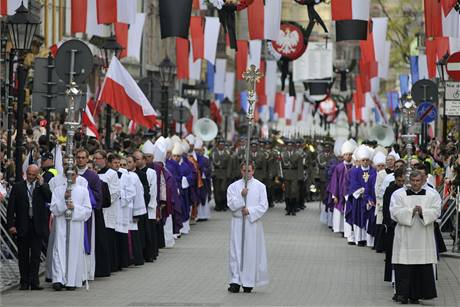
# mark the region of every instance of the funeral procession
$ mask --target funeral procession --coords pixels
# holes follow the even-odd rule
[[[413,305],[460,307],[460,0],[0,0],[0,306],[134,306],[205,306],[349,306],[353,307]]]

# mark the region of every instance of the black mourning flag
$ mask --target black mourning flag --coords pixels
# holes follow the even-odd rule
[[[336,23],[336,41],[355,40],[366,40],[368,31],[368,21],[360,20],[337,20]]]
[[[163,39],[169,37],[180,37],[188,39],[192,6],[192,0],[159,0],[160,15],[161,37]]]

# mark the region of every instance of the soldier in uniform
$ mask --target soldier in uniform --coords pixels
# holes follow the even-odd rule
[[[301,210],[305,209],[306,208],[305,204],[306,186],[306,177],[305,173],[306,167],[305,169],[306,156],[305,152],[303,149],[304,145],[301,139],[297,139],[299,140],[296,140],[296,152],[299,156],[301,160],[301,164],[299,166],[300,170],[299,171],[299,176],[298,180],[299,188],[299,192],[297,208]]]
[[[222,138],[217,141],[217,148],[213,149],[211,153],[211,158],[213,170],[213,185],[214,189],[215,209],[217,211],[226,211],[227,209],[226,191],[229,183],[230,158],[231,158],[230,154],[225,148],[225,142]]]
[[[283,182],[284,180],[284,176],[282,168],[282,154],[284,143],[277,143],[277,145],[270,150],[268,168],[269,178],[271,179],[270,184],[270,188],[269,188],[271,196],[272,206],[274,206],[274,202],[282,202],[284,194],[284,186]],[[269,200],[270,203],[270,197]]]
[[[231,182],[229,182],[229,184],[235,181],[240,179],[241,175],[240,170],[240,166],[245,160],[245,156],[246,138],[242,137],[236,142],[231,155],[231,164],[229,172],[230,172],[230,176]]]
[[[274,179],[279,176],[279,172],[276,167],[279,163],[278,159],[274,155],[275,151],[273,149],[270,140],[262,140],[263,147],[262,151],[265,157],[266,161],[266,181],[262,182],[267,186],[267,196],[269,204],[269,208],[274,207],[273,196],[273,191]]]
[[[297,206],[299,194],[299,179],[300,175],[304,175],[299,172],[304,168],[301,166],[302,162],[300,155],[296,151],[292,140],[288,140],[286,150],[282,154],[282,167],[284,178],[285,189],[286,215],[291,215],[295,216],[298,210]]]
[[[265,150],[261,145],[263,145],[264,141],[259,142],[255,139],[251,141],[251,150],[250,159],[254,162],[255,168],[254,177],[260,181],[265,185],[267,191],[267,195],[270,193],[268,193],[270,181],[268,170],[269,152]]]

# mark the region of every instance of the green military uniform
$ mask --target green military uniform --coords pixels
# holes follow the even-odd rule
[[[317,160],[317,155],[312,145],[309,145],[304,151],[305,158],[304,161],[304,167],[306,176],[305,183],[306,187],[306,191],[305,198],[307,202],[313,201],[313,193],[310,188],[312,185],[316,185],[316,180],[319,180],[319,170]]]
[[[302,160],[301,157],[295,150],[292,146],[289,146],[282,154],[282,168],[284,177],[285,191],[285,196],[286,208],[287,212],[286,215],[296,215],[296,209],[298,201],[299,195],[299,179],[303,174]],[[289,145],[292,145],[292,141],[288,141]]]
[[[227,211],[227,203],[226,194],[227,188],[229,184],[229,178],[230,162],[231,155],[223,146],[224,143],[221,142],[218,148],[214,148],[210,156],[212,162],[213,172],[213,185],[214,189],[215,211]]]
[[[282,201],[283,195],[281,188],[281,182],[279,179],[283,177],[282,171],[281,158],[281,150],[276,148],[272,148],[267,150],[268,154],[268,169],[267,169],[269,180],[268,196],[269,206],[274,206],[274,201]],[[277,195],[276,190],[278,187],[280,191]]]
[[[301,165],[298,166],[301,168],[298,173],[299,177],[298,179],[299,189],[299,193],[297,207],[298,208],[302,210],[306,208],[305,206],[306,184],[306,178],[305,173],[306,169],[305,167],[306,161],[306,157],[307,157],[305,152],[303,149],[303,144],[301,140],[297,140],[299,141],[296,141],[296,148],[297,146],[296,152],[299,156],[301,160]]]

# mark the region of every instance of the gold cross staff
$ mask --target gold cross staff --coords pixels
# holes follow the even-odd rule
[[[255,91],[257,81],[258,82],[263,77],[263,73],[254,65],[250,65],[250,66],[242,75],[244,79],[248,84],[248,91]]]
[[[250,65],[250,67],[244,72],[242,76],[244,79],[248,84],[248,100],[249,106],[247,116],[250,119],[252,119],[254,114],[253,105],[255,104],[256,100],[255,92],[256,90],[256,83],[260,81],[260,80],[263,76],[263,73],[254,65]]]

